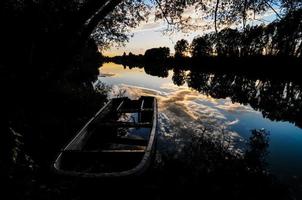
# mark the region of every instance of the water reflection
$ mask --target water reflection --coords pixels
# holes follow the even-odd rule
[[[172,81],[177,86],[181,86],[185,85],[201,93],[216,99],[223,99],[230,98],[232,102],[236,102],[245,105],[251,106],[254,110],[261,111],[264,117],[271,120],[282,121],[287,121],[295,123],[296,126],[302,127],[302,84],[300,83],[289,80],[285,80],[262,78],[233,73],[222,73],[204,72],[197,70],[185,70],[175,66],[173,69]],[[165,78],[169,78],[169,68],[165,66],[155,65],[146,65],[144,68],[145,73],[154,76]],[[123,67],[127,70],[127,65]],[[113,75],[109,73],[111,77]],[[103,76],[107,76],[105,73]]]
[[[283,121],[287,121],[295,123],[297,126],[302,127],[302,111],[301,113],[302,105],[302,92],[301,94],[302,85],[289,81],[285,81],[266,79],[261,79],[253,78],[241,75],[231,74],[207,73],[192,71],[186,76],[186,81],[189,87],[193,88],[204,94],[212,96],[214,98],[225,98],[229,97],[234,102],[246,105],[250,105],[253,109],[261,111],[263,116],[272,120]]]
[[[164,78],[168,77],[168,68],[167,68],[163,65],[149,64],[144,66],[144,69],[147,75],[148,74],[154,76],[156,76]]]
[[[302,130],[289,122],[295,123],[298,127],[302,125],[299,116],[301,116],[301,85],[291,80],[280,81],[263,77],[258,77],[232,73],[225,74],[221,73],[202,72],[198,70],[177,68],[150,67],[132,69],[111,63],[107,63],[100,68],[101,74],[111,73],[115,76],[99,77],[100,81],[113,86],[113,91],[123,90],[127,96],[134,97],[145,95],[157,96],[160,114],[159,118],[161,143],[163,149],[170,149],[174,145],[178,149],[171,152],[182,152],[186,145],[182,145],[182,141],[189,141],[188,137],[203,135],[209,135],[213,138],[220,138],[224,137],[225,145],[235,153],[242,154],[242,148],[250,136],[251,130],[264,128],[271,133],[271,143],[269,147],[269,153],[268,162],[273,171],[282,176],[290,177],[296,175],[301,175],[300,167],[302,167],[302,151],[299,147],[302,143]]]
[[[172,79],[174,84],[178,86],[181,86],[185,84],[186,80],[186,75],[184,70],[179,69],[175,68],[174,70],[173,68],[173,75]]]

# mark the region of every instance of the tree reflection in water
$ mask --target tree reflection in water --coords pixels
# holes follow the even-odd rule
[[[154,76],[156,76],[164,78],[168,77],[168,68],[166,66],[159,64],[146,64],[144,67],[144,69],[147,75],[148,74]]]
[[[207,73],[195,71],[190,71],[186,78],[186,81],[189,87],[193,88],[204,94],[209,95],[215,98],[225,98],[229,97],[233,102],[237,102],[245,105],[249,104],[254,109],[262,112],[263,116],[271,120],[284,121],[289,121],[302,128],[302,95],[302,85],[293,81],[289,80],[280,81],[280,80],[250,77],[242,75],[237,75],[233,73],[228,74],[214,73]]]
[[[159,164],[153,173],[158,174],[160,186],[160,195],[167,198],[173,197],[174,199],[202,197],[208,199],[288,199],[288,194],[286,188],[276,181],[269,173],[266,167],[265,154],[266,156],[269,141],[268,134],[265,130],[252,130],[248,145],[249,148],[242,154],[233,154],[228,147],[229,144],[226,138],[222,139],[217,137],[207,137],[207,131],[213,131],[206,128],[201,131],[205,134],[191,134],[185,139],[181,136],[171,139],[171,143],[178,141],[174,149],[167,151],[161,151]]]
[[[179,69],[175,68],[174,70],[173,68],[173,74],[172,79],[174,84],[178,86],[181,86],[185,84],[186,80],[186,75],[184,70]]]
[[[207,72],[188,67],[170,67],[166,65],[154,65],[144,65],[145,72],[150,75],[161,77],[168,77],[168,71],[173,69],[173,73],[172,80],[175,85],[180,86],[187,84],[189,88],[194,89],[201,93],[218,99],[223,98],[230,98],[234,102],[246,105],[250,105],[254,110],[261,111],[264,117],[274,121],[289,121],[299,127],[302,127],[302,83],[296,79],[292,80],[286,78],[282,79],[269,76],[252,74],[248,75],[240,73],[235,73],[231,72],[227,73],[217,72]]]

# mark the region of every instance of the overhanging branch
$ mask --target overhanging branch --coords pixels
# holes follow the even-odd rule
[[[155,1],[162,13],[164,18],[165,18],[165,20],[168,24],[169,25],[173,24],[173,23],[169,21],[167,14],[166,16],[166,11],[165,13],[159,1],[157,0],[155,0]]]
[[[84,26],[83,30],[81,34],[82,35],[82,39],[85,40],[89,37],[92,32],[99,23],[102,20],[111,12],[112,12],[115,7],[120,3],[123,1],[121,0],[109,0],[88,20],[86,22]]]
[[[216,4],[215,9],[214,18],[215,32],[218,33],[217,24],[217,14],[220,1],[221,0],[216,0]]]
[[[279,19],[283,19],[282,18],[278,12],[272,7],[274,6],[271,6],[266,0],[265,3],[269,8],[270,6],[270,8],[276,15]]]

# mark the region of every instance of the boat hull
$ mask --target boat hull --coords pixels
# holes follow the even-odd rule
[[[53,165],[55,172],[62,175],[86,178],[118,177],[137,176],[145,172],[150,165],[155,150],[157,123],[157,100],[153,97],[141,97],[138,101],[133,101],[126,98],[118,98],[110,100],[104,107],[99,110],[93,118],[88,121],[85,125],[78,133],[59,154]]]

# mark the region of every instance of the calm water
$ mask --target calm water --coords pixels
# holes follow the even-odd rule
[[[126,68],[121,65],[110,63],[106,63],[100,69],[100,75],[98,80],[112,87],[112,96],[125,95],[134,98],[143,95],[149,95],[157,97],[158,101],[159,109],[160,134],[164,140],[170,138],[177,134],[180,138],[188,133],[199,134],[202,128],[207,127],[214,136],[224,131],[233,141],[231,147],[238,152],[245,147],[245,142],[249,137],[252,129],[266,129],[270,134],[269,155],[267,159],[272,172],[282,178],[289,178],[297,176],[302,177],[302,140],[301,117],[301,91],[299,86],[294,85],[290,82],[283,82],[267,80],[259,80],[235,75],[213,74],[180,70],[164,70],[160,68],[151,70],[142,68]]]

